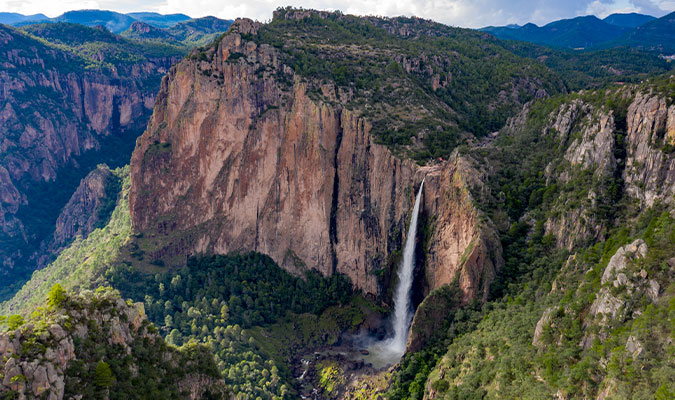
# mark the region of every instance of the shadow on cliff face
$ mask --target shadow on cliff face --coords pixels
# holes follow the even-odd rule
[[[55,181],[29,181],[21,182],[20,190],[26,195],[26,204],[19,207],[16,216],[22,223],[25,228],[25,241],[0,235],[0,245],[6,254],[14,254],[11,268],[4,269],[0,264],[0,301],[10,299],[30,277],[35,268],[42,268],[55,259],[57,254],[43,249],[49,246],[50,239],[54,232],[56,222],[62,210],[85,177],[100,164],[105,164],[112,169],[126,165],[134,148],[135,140],[143,130],[136,125],[133,129],[125,129],[118,127],[118,133],[99,138],[99,146],[72,158],[67,164],[57,170]],[[99,149],[114,149],[114,151],[103,151]],[[108,221],[101,221],[102,225]],[[67,246],[69,242],[61,244]]]
[[[415,253],[415,267],[413,284],[411,292],[411,303],[415,311],[430,291],[429,284],[426,279],[427,257],[427,249],[433,233],[433,217],[428,210],[421,208],[419,213],[418,222],[418,229]]]

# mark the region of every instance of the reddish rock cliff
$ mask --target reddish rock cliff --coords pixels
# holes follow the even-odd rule
[[[224,253],[237,250],[253,250],[268,254],[286,269],[297,273],[306,268],[318,268],[323,274],[342,273],[367,294],[383,294],[375,272],[385,268],[392,253],[400,248],[417,187],[425,174],[425,212],[436,217],[427,268],[428,291],[458,277],[468,299],[484,291],[500,263],[501,248],[495,244],[471,203],[464,177],[464,161],[458,158],[443,166],[419,168],[415,163],[394,157],[386,147],[372,142],[369,122],[341,105],[343,94],[330,84],[321,85],[323,101],[311,94],[306,83],[281,62],[276,49],[244,40],[241,34],[257,30],[255,23],[238,19],[229,35],[203,56],[196,53],[172,69],[162,83],[154,114],[132,157],[130,207],[134,228],[141,233],[149,257],[178,262],[183,255],[201,252]]]

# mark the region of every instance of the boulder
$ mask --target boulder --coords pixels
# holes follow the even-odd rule
[[[545,327],[550,325],[551,319],[551,315],[553,311],[553,308],[547,308],[538,322],[537,322],[532,341],[532,345],[538,347],[542,346],[541,340],[541,336]]]
[[[641,258],[645,257],[648,249],[646,244],[642,239],[638,239],[630,244],[619,248],[610,260],[602,275],[601,282],[604,285],[626,268],[628,262],[634,258]]]

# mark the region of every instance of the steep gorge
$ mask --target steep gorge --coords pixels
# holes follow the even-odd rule
[[[178,59],[174,56],[147,58],[135,63],[108,64],[92,68],[82,57],[12,28],[0,26],[0,167],[0,282],[8,286],[23,278],[36,267],[44,266],[51,256],[36,257],[36,249],[51,235],[59,213],[77,187],[80,180],[99,163],[108,163],[112,166],[125,165],[133,148],[133,140],[141,132],[154,104],[155,91],[161,76]]]

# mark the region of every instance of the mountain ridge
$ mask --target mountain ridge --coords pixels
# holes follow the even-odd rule
[[[531,23],[515,27],[510,26],[506,27],[490,26],[479,29],[492,34],[500,38],[523,41],[554,47],[578,49],[589,48],[595,49],[622,46],[630,46],[668,52],[674,51],[671,46],[672,38],[668,35],[673,29],[672,13],[659,18],[635,13],[631,14],[613,14],[602,20],[592,15],[554,21],[540,27]]]
[[[142,22],[154,27],[162,29],[167,29],[173,27],[177,24],[186,22],[192,20],[198,20],[203,18],[192,18],[185,14],[162,14],[154,12],[138,12],[122,13],[114,11],[98,9],[84,9],[64,12],[63,14],[50,18],[42,14],[26,15],[15,13],[0,13],[0,23],[15,26],[22,26],[40,23],[56,23],[61,22],[76,23],[91,27],[102,26],[114,33],[118,34],[128,29],[135,22]],[[205,18],[215,18],[213,17],[202,17]]]

